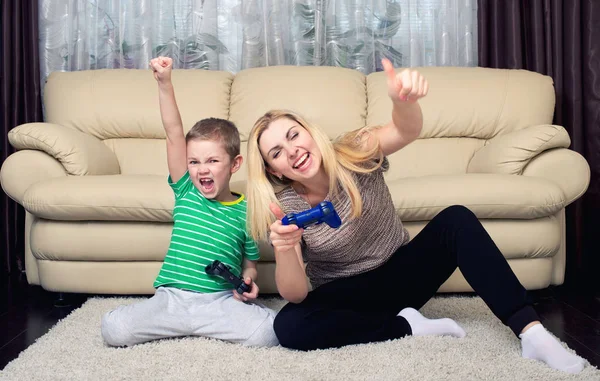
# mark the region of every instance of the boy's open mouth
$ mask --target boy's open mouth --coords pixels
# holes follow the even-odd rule
[[[201,178],[200,180],[200,184],[204,192],[211,192],[214,188],[214,181],[211,179],[205,178]]]

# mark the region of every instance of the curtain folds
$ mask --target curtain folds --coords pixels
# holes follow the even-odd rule
[[[148,0],[40,0],[40,42],[42,79],[54,70],[65,71],[106,68],[145,68],[152,57],[163,55],[174,58],[176,68],[195,68],[236,72],[246,68],[277,65],[326,65],[353,68],[367,74],[380,69],[381,58],[388,57],[398,66],[421,66],[442,65],[477,66],[476,0]]]
[[[591,180],[589,188],[582,198],[567,208],[567,284],[581,285],[590,290],[600,290],[600,281],[597,274],[600,264],[600,247],[596,225],[600,209],[600,21],[600,2],[593,0],[504,0],[478,0],[479,65],[486,67],[532,70],[553,77],[556,94],[556,104],[554,123],[565,126],[572,140],[571,148],[584,156],[591,167]]]
[[[3,163],[7,156],[14,152],[7,138],[8,131],[19,124],[42,121],[42,111],[40,93],[40,73],[38,47],[38,4],[34,1],[2,1],[0,5],[0,48],[2,55],[0,62],[0,160]],[[0,274],[24,271],[24,209],[8,198],[4,192],[0,192]]]

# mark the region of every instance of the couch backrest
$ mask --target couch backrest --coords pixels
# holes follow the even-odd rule
[[[424,175],[465,173],[474,152],[495,136],[539,124],[548,124],[552,122],[555,103],[555,94],[551,77],[524,70],[506,70],[485,68],[447,67],[426,67],[417,69],[429,80],[430,88],[428,95],[420,101],[424,119],[424,124],[420,139],[390,157],[390,166],[396,169],[387,173],[387,181],[399,178]],[[387,93],[386,75],[380,72],[367,75],[367,94],[368,100],[367,125],[371,126],[385,124],[389,121],[392,105]]]
[[[164,139],[165,135],[160,119],[157,84],[149,70],[103,69],[69,72],[54,72],[49,75],[45,88],[45,103],[46,121],[72,127],[102,139],[129,138]],[[178,105],[186,131],[190,129],[197,120],[210,116],[228,119],[230,90],[234,76],[230,73],[218,71],[192,70],[176,70],[171,77],[175,87]]]
[[[199,119],[210,116],[228,118],[239,127],[243,139],[242,153],[246,152],[246,140],[254,121],[268,110],[280,108],[293,110],[326,129],[331,138],[360,127],[385,124],[390,120],[392,104],[387,95],[385,74],[380,72],[366,76],[355,70],[331,67],[274,66],[244,70],[234,75],[228,72],[196,70],[175,70],[172,76],[178,104],[186,132]],[[464,173],[472,154],[491,137],[531,125],[551,123],[554,110],[554,91],[552,78],[528,71],[451,67],[418,68],[430,81],[429,95],[420,101],[424,117],[424,129],[420,139],[389,158],[395,170],[388,174],[388,178],[444,173]],[[51,73],[45,88],[46,121],[72,127],[98,137],[117,153],[123,173],[167,174],[165,136],[161,123],[156,82],[149,70],[114,69]],[[246,171],[245,167],[233,180],[244,180]]]

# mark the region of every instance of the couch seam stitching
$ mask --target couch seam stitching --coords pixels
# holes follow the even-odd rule
[[[227,112],[227,120],[230,121],[231,121],[231,103],[232,89],[235,78],[235,74],[231,73],[230,73],[232,76],[230,80],[230,82],[228,94],[228,98],[227,103],[228,103]]]
[[[504,206],[517,207],[515,206],[522,207],[532,208],[547,207],[553,207],[563,205],[565,201],[557,203],[540,205],[532,205],[510,204],[502,203],[494,204],[480,203],[474,204],[466,203],[463,205],[484,206]],[[437,205],[435,206],[430,206],[408,207],[396,207],[396,209],[418,209],[429,208],[444,207],[444,205]]]
[[[368,83],[368,79],[366,75],[363,75],[363,83],[365,94],[365,103],[364,116],[365,114],[363,126],[368,128],[369,113],[368,112],[369,108],[369,104]]]
[[[167,211],[171,212],[171,209],[158,208],[146,207],[135,207],[107,205],[87,205],[65,204],[50,204],[42,203],[22,202],[30,207],[45,206],[54,208],[55,207],[62,207],[85,208],[111,208],[128,209],[151,210],[163,211]]]
[[[19,131],[18,134],[25,136],[32,139],[39,143],[48,148],[48,151],[52,151],[53,147],[46,142],[34,136],[27,132],[25,132]],[[60,152],[54,152],[56,153],[52,153],[56,159],[59,159],[59,156]],[[41,149],[33,149],[38,151]],[[64,158],[64,157],[65,156],[61,157]],[[29,148],[24,148],[27,149]]]

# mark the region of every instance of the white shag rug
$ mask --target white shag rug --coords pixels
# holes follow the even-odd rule
[[[435,297],[420,310],[424,315],[431,318],[448,317],[455,319],[467,332],[467,337],[462,339],[443,337],[410,337],[379,343],[348,346],[343,348],[305,352],[288,350],[281,347],[259,349],[202,338],[186,338],[162,340],[139,345],[131,348],[112,348],[104,345],[100,332],[101,315],[119,305],[137,302],[141,298],[92,298],[64,319],[11,362],[0,373],[0,380],[234,380],[238,381],[325,380],[523,380],[531,381],[570,380],[600,380],[600,371],[588,363],[581,374],[570,375],[554,370],[539,362],[521,358],[520,342],[507,327],[501,324],[479,297]],[[277,311],[284,305],[284,300],[272,298],[261,301]]]

